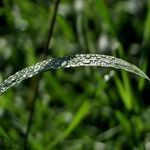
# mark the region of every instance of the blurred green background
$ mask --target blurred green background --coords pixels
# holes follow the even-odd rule
[[[150,84],[144,79],[126,72],[106,68],[94,67],[82,67],[78,68],[62,69],[55,71],[49,71],[41,75],[41,79],[38,88],[38,94],[31,128],[28,139],[28,150],[51,150],[115,150],[127,149],[142,150],[150,150],[150,104],[149,100]],[[149,63],[150,53],[150,0],[60,0],[60,2],[53,34],[49,48],[47,58],[52,56],[56,57],[80,53],[91,53],[106,54],[116,56],[136,65],[150,76],[150,67]],[[0,82],[17,71],[40,61],[42,56],[54,12],[56,0],[0,0]],[[10,89],[0,97],[0,150],[10,150],[23,149],[24,145],[25,137],[30,111],[33,106],[32,102],[36,83],[36,77],[32,79],[28,79],[15,87]]]

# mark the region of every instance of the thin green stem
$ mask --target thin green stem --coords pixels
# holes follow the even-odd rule
[[[33,120],[33,118],[35,110],[36,103],[38,95],[38,90],[40,79],[41,79],[39,75],[35,80],[32,80],[33,84],[34,86],[35,84],[33,92],[34,94],[32,98],[31,108],[30,111],[29,118],[27,126],[27,128],[24,138],[24,142],[23,149],[26,150],[28,149],[28,139],[32,124]],[[50,27],[48,33],[47,39],[44,50],[43,51],[43,59],[45,58],[48,52],[48,49],[51,43],[51,41],[52,37],[55,24],[56,20],[56,16],[58,11],[58,7],[60,3],[60,0],[56,0],[55,6],[54,9],[54,13],[52,19],[52,21],[50,23]]]
[[[58,8],[60,1],[61,0],[56,0],[55,6],[54,9],[54,13],[52,19],[52,21],[50,21],[50,27],[48,32],[48,36],[45,46],[43,54],[44,54],[44,58],[45,58],[48,52],[49,46],[50,46],[53,33],[56,20],[57,12],[58,12]]]

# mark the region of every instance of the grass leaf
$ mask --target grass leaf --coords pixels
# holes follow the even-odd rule
[[[0,138],[6,139],[8,142],[12,143],[12,141],[7,134],[2,128],[1,126],[0,129]]]
[[[137,67],[134,65],[127,62],[123,60],[112,56],[96,54],[76,54],[76,55],[60,57],[61,58],[56,58],[45,60],[36,64],[19,71],[5,80],[0,85],[0,95],[4,93],[6,90],[15,85],[26,79],[43,72],[49,70],[57,69],[62,68],[66,68],[82,66],[93,66],[110,67],[118,69],[122,69],[127,71],[138,75],[150,81],[149,77],[141,70]]]
[[[88,101],[84,101],[80,108],[79,109],[75,116],[70,124],[62,134],[57,136],[55,140],[51,143],[49,144],[51,145],[48,145],[47,149],[51,149],[55,147],[55,146],[66,138],[66,137],[70,135],[70,134],[77,126],[85,116],[86,116],[90,109],[90,103]]]

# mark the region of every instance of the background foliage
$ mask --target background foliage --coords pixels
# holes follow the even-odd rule
[[[42,73],[38,88],[38,94],[31,128],[28,138],[28,149],[34,150],[49,149],[75,150],[90,149],[96,150],[103,149],[142,149],[150,149],[150,113],[149,98],[150,84],[143,79],[134,75],[124,72],[120,72],[115,70],[99,68],[85,68],[63,69],[55,71]],[[114,55],[137,65],[149,75],[150,39],[150,2],[147,0],[119,0],[61,0],[59,6],[55,27],[48,53],[47,58],[51,56],[57,57],[79,53],[94,53]],[[25,67],[33,64],[41,60],[46,42],[50,25],[54,11],[54,7],[56,0],[0,0],[0,78],[1,82],[8,76]],[[38,78],[34,77],[23,82],[0,97],[0,149],[21,149],[24,147],[25,137],[30,111],[33,107],[32,103],[37,79]]]

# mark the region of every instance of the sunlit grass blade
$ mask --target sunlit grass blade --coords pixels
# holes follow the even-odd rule
[[[121,98],[124,105],[127,110],[131,110],[132,108],[132,102],[129,95],[127,94],[128,90],[127,92],[124,85],[117,76],[115,76],[115,81],[117,89],[118,87],[118,91],[119,93]]]
[[[127,119],[126,117],[122,112],[118,111],[115,112],[116,117],[124,129],[124,132],[129,135],[131,134],[131,124],[129,120],[128,121],[128,117]]]
[[[90,105],[88,101],[84,101],[84,103],[83,103],[78,111],[70,124],[64,132],[60,135],[58,135],[54,141],[48,145],[47,149],[49,149],[49,150],[53,148],[59,143],[62,141],[64,141],[65,137],[66,139],[68,135],[69,136],[70,134],[77,126],[85,116],[86,116],[90,109]]]

